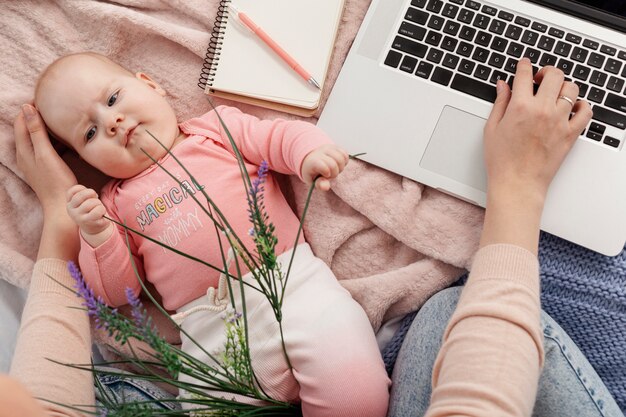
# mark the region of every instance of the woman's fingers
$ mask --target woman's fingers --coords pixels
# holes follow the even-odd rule
[[[579,91],[579,87],[575,83],[569,82],[564,82],[556,100],[556,105],[559,110],[567,116],[572,112],[578,96]]]
[[[573,115],[569,121],[572,133],[571,136],[571,140],[575,140],[580,135],[591,119],[593,115],[592,111],[591,106],[587,101],[583,100],[578,100],[574,105],[572,109]]]
[[[540,69],[534,77],[535,82],[540,85],[535,96],[549,102],[554,102],[558,96],[564,83],[564,75],[562,71],[552,66],[547,66]]]
[[[526,100],[533,96],[533,71],[531,61],[527,58],[523,58],[518,62],[512,89],[512,98],[518,100]]]

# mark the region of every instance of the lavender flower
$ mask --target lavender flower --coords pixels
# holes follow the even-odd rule
[[[253,198],[257,196],[261,190],[263,192],[262,186],[266,179],[269,170],[269,166],[267,161],[263,160],[259,167],[258,173],[258,177],[252,181],[252,187],[250,190],[250,194]]]
[[[146,320],[145,311],[141,302],[134,292],[129,286],[125,290],[126,297],[129,303],[132,308],[131,313],[135,324],[139,329],[143,326]]]

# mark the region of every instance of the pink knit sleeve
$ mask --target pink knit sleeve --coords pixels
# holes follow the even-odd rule
[[[11,375],[23,383],[33,396],[67,405],[77,404],[89,406],[95,403],[92,373],[53,363],[51,360],[69,364],[89,364],[91,356],[91,344],[89,320],[81,305],[81,300],[70,290],[62,286],[73,287],[73,281],[68,271],[65,261],[57,259],[41,259],[35,265],[28,296],[22,319],[14,356],[10,371]],[[40,401],[48,416],[77,416],[81,414],[45,401]]]
[[[525,249],[511,245],[499,244],[484,247],[476,254],[468,282],[444,335],[444,342],[433,368],[433,392],[427,417],[453,415],[476,416],[531,416],[541,368],[543,364],[543,339],[540,324],[539,271],[537,258]]]

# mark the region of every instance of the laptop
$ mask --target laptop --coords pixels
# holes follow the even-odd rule
[[[580,97],[590,101],[595,116],[576,142],[550,187],[541,222],[542,230],[606,255],[613,256],[621,252],[626,242],[626,43],[625,2],[550,0],[479,0],[373,0],[317,124],[350,153],[365,153],[361,159],[483,207],[486,203],[486,175],[482,151],[482,129],[495,99],[495,82],[501,78],[511,83],[518,59],[527,55],[536,69],[548,65],[557,66],[580,87]]]

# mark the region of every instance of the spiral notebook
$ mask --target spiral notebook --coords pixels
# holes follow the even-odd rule
[[[199,83],[207,94],[305,116],[311,116],[319,106],[321,91],[305,81],[267,45],[234,17],[229,16],[227,7],[231,0],[221,0]],[[232,0],[232,4],[245,13],[297,61],[323,86],[345,0]]]

